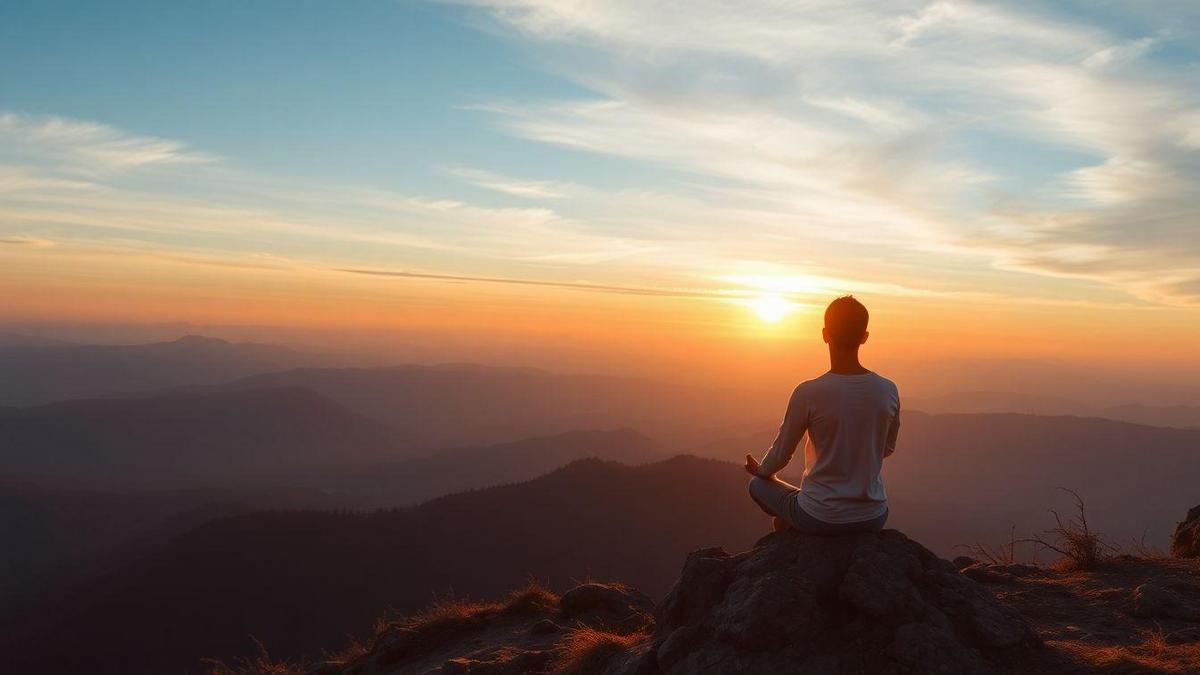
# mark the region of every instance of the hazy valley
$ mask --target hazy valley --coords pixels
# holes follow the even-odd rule
[[[589,577],[627,583],[659,598],[668,591],[687,552],[706,545],[741,551],[765,532],[766,518],[747,500],[740,456],[761,453],[773,439],[776,409],[735,393],[601,376],[563,376],[536,370],[464,365],[272,370],[283,350],[189,339],[204,350],[151,346],[129,351],[155,353],[153,379],[116,378],[110,391],[101,386],[113,366],[107,350],[71,351],[56,368],[71,372],[88,353],[101,362],[40,391],[65,400],[0,410],[0,532],[11,544],[5,556],[3,661],[49,672],[157,672],[195,669],[203,657],[252,656],[256,637],[285,659],[316,654],[367,630],[384,612],[415,612],[436,597],[495,598],[533,578],[560,592]],[[899,445],[884,474],[894,512],[889,523],[947,558],[963,552],[961,546],[1038,533],[1053,524],[1047,509],[1070,506],[1060,486],[1078,491],[1107,540],[1126,546],[1165,548],[1174,522],[1198,499],[1191,476],[1200,475],[1200,431],[1089,417],[1011,412],[928,414],[907,408]],[[50,352],[29,356],[25,345],[0,349],[10,371],[24,357],[44,369]],[[245,372],[214,382],[232,362]]]

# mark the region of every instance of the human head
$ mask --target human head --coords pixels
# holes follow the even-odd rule
[[[832,347],[843,349],[856,349],[867,340],[869,334],[867,330],[869,315],[866,307],[851,295],[835,298],[828,306],[824,315],[824,327],[822,333],[824,341]]]

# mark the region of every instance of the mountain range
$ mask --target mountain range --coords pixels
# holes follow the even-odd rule
[[[206,393],[181,392],[118,398],[73,400],[25,408],[0,409],[0,464],[8,480],[99,487],[189,488],[308,484],[332,469],[350,464],[399,456],[401,440],[395,431],[376,421],[351,413],[310,391],[292,388]]]
[[[461,445],[491,444],[581,429],[632,427],[654,438],[689,444],[725,428],[756,418],[753,398],[717,388],[707,389],[637,378],[597,375],[561,374],[534,369],[485,366],[470,364],[445,364],[429,366],[415,365],[375,368],[304,368],[249,376],[215,387],[222,390],[298,387],[311,390],[354,412],[382,422],[402,432],[412,448],[437,449]]]
[[[419,609],[435,597],[492,597],[532,577],[562,589],[590,576],[627,580],[654,594],[664,593],[676,575],[679,559],[698,542],[744,549],[761,533],[766,521],[745,496],[745,483],[726,463],[680,456],[663,462],[636,467],[585,459],[532,481],[442,497],[413,508],[359,514],[320,512],[267,512],[217,519],[177,537],[155,555],[59,596],[60,605],[44,606],[37,615],[58,619],[25,629],[11,627],[0,649],[0,661],[21,672],[159,673],[197,669],[203,656],[253,656],[258,638],[283,657],[341,645],[347,632],[365,632],[382,612]]]
[[[181,386],[218,383],[261,372],[329,363],[330,357],[301,353],[286,347],[253,343],[232,343],[218,339],[192,335],[168,342],[130,345],[79,345],[9,333],[0,342],[0,406],[28,406],[69,399],[127,394]]]

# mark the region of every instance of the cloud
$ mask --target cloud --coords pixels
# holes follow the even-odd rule
[[[366,269],[345,268],[336,271],[362,275],[445,281],[534,286],[625,295],[637,295],[659,297],[715,298],[735,297],[736,293],[716,290],[710,291],[623,286],[575,282],[550,281],[539,279],[490,277]]]
[[[184,261],[187,247],[200,252],[227,251],[234,259],[251,254],[303,259],[342,260],[344,265],[385,255],[396,261],[448,266],[555,268],[598,264],[642,254],[648,247],[629,238],[595,231],[580,221],[541,206],[499,207],[356,186],[279,180],[248,171],[193,150],[181,141],[145,137],[95,123],[5,113],[0,118],[0,193],[7,197],[0,207],[0,237],[8,230],[50,232],[58,239],[95,245],[101,241],[184,250],[172,259]],[[458,175],[512,193],[548,199],[574,186],[544,182],[522,182],[489,172],[459,168]],[[20,235],[12,235],[5,243],[29,243]]]
[[[452,167],[445,170],[450,174],[477,186],[497,192],[513,196],[538,200],[566,198],[576,188],[570,184],[550,181],[534,181],[517,179],[484,170],[459,167]]]
[[[588,98],[482,104],[476,107],[516,136],[582,151],[616,156],[690,174],[771,203],[764,221],[790,225],[793,242],[884,241],[926,266],[953,268],[970,259],[989,261],[998,280],[1013,272],[1089,282],[1079,292],[1091,293],[1096,284],[1113,289],[1115,302],[1125,295],[1156,303],[1197,304],[1179,281],[1200,266],[1196,234],[1200,216],[1200,83],[1196,63],[1183,59],[1199,18],[1184,7],[1121,7],[1115,24],[1145,31],[1131,37],[1085,17],[1025,3],[925,2],[729,2],[702,0],[686,5],[621,0],[599,3],[546,0],[475,0],[467,2],[522,39],[540,42],[555,70],[593,92]],[[1156,59],[1156,52],[1172,50],[1177,56]],[[932,253],[960,259],[940,262]]]
[[[0,244],[4,245],[23,246],[27,246],[33,248],[47,248],[52,247],[56,244],[53,240],[27,235],[11,235],[7,236],[0,236]]]
[[[161,138],[128,134],[113,127],[97,123],[53,116],[33,117],[10,112],[0,112],[0,152],[11,157],[23,157],[39,163],[54,163],[60,168],[85,173],[128,171],[148,166],[207,163],[215,160],[212,156],[193,151],[181,142]]]

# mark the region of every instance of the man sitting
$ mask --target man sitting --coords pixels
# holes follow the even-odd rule
[[[827,535],[881,530],[888,517],[888,503],[880,475],[883,458],[894,453],[900,422],[900,401],[895,383],[861,366],[858,351],[868,338],[868,309],[850,295],[835,299],[826,309],[822,334],[828,346],[831,367],[827,373],[798,385],[792,393],[780,431],[761,463],[748,453],[744,469],[754,476],[749,485],[751,498],[773,518],[776,530],[792,528],[807,534]],[[788,464],[806,431],[805,470],[799,488],[775,477]]]

